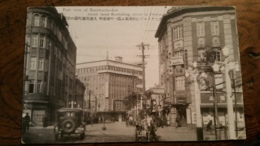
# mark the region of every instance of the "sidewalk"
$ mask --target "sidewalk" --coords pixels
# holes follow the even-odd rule
[[[44,128],[41,126],[33,126],[28,129],[54,129],[54,125],[49,125],[51,126],[48,126]]]

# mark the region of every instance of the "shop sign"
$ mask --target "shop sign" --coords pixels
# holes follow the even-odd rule
[[[180,97],[182,98],[177,98],[177,104],[186,104],[186,98]]]
[[[183,57],[184,56],[175,56],[173,57],[172,57],[170,61],[170,65],[176,66],[174,65],[180,65],[184,64]]]
[[[174,42],[174,48],[179,48],[183,47],[183,41],[181,40]]]
[[[196,124],[196,112],[192,112],[192,124]]]

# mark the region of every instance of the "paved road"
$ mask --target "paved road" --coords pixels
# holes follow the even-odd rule
[[[31,127],[29,131],[23,136],[23,141],[26,143],[92,143],[113,142],[134,142],[135,140],[135,127],[131,126],[126,126],[124,122],[117,122],[113,123],[105,123],[106,130],[101,130],[104,125],[104,124],[99,124],[87,125],[86,128],[85,134],[86,134],[84,139],[82,140],[79,139],[79,136],[75,135],[68,136],[64,135],[64,139],[57,141],[54,140],[53,127],[54,126],[50,126],[46,129],[41,128],[43,127]]]
[[[135,142],[135,126],[126,126],[124,122],[117,122],[113,123],[105,123],[106,130],[102,130],[103,124],[86,125],[85,138],[82,140],[79,139],[79,136],[75,135],[69,136],[71,137],[65,136],[62,140],[56,141],[54,139],[53,126],[49,126],[46,130],[41,127],[31,127],[27,133],[23,135],[24,142],[27,143],[91,143],[114,142]],[[177,128],[170,126],[171,127],[157,128],[156,134],[159,136],[159,141],[196,141],[196,132],[194,128],[185,127],[181,127]],[[204,140],[214,140],[215,137],[213,133],[204,130]]]

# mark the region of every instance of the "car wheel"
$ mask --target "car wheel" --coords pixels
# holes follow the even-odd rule
[[[63,139],[64,133],[63,135],[63,131],[61,131],[61,133],[60,138]]]
[[[58,140],[59,134],[55,134],[55,140]]]
[[[75,127],[75,122],[73,120],[69,119],[67,120],[65,120],[62,124],[62,128],[65,133],[70,133],[74,131]]]
[[[83,134],[80,134],[80,138],[82,141],[85,137],[85,133],[81,133]]]
[[[59,132],[58,126],[56,124],[54,127],[54,132],[55,140],[58,140]]]

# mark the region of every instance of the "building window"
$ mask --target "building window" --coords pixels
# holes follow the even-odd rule
[[[220,35],[219,34],[219,23],[217,22],[211,22],[211,32],[212,36]]]
[[[42,81],[38,81],[37,86],[37,92],[42,92]]]
[[[183,37],[183,27],[184,26],[180,25],[173,28],[173,35],[174,37],[173,36],[174,41],[177,40],[184,38]]]
[[[200,22],[198,23],[197,24],[197,37],[204,37],[205,35],[205,29],[204,22]]]
[[[43,70],[44,66],[44,59],[39,59],[38,62],[38,68],[39,70]]]
[[[28,35],[26,35],[25,39],[26,45],[28,45],[30,46],[30,36]],[[27,46],[25,46],[27,47],[29,46]]]
[[[68,48],[68,43],[65,39],[64,47],[67,51]]]
[[[34,14],[34,26],[39,26],[40,23],[39,22],[40,18],[39,20],[39,14]]]
[[[35,57],[31,57],[30,60],[30,68],[31,70],[35,70],[36,68],[36,58]]]
[[[59,28],[57,28],[58,34],[58,38],[61,43],[62,41],[62,34]]]
[[[32,35],[32,47],[38,47],[38,39],[37,35]]]
[[[205,46],[205,38],[198,38],[198,48],[204,48]]]
[[[45,59],[44,64],[45,71],[48,71],[49,62],[50,61],[46,60]]]
[[[29,14],[27,14],[26,19],[26,26],[30,25],[29,24]]]
[[[35,84],[31,83],[29,85],[29,93],[34,93],[34,85]]]
[[[47,18],[44,14],[42,17],[42,24],[41,22],[42,27],[47,27]]]
[[[178,76],[175,78],[175,82],[176,88],[175,86],[176,91],[181,91],[185,90],[185,77],[183,76]]]
[[[41,48],[45,48],[46,40],[45,36],[40,36],[40,46]]]

